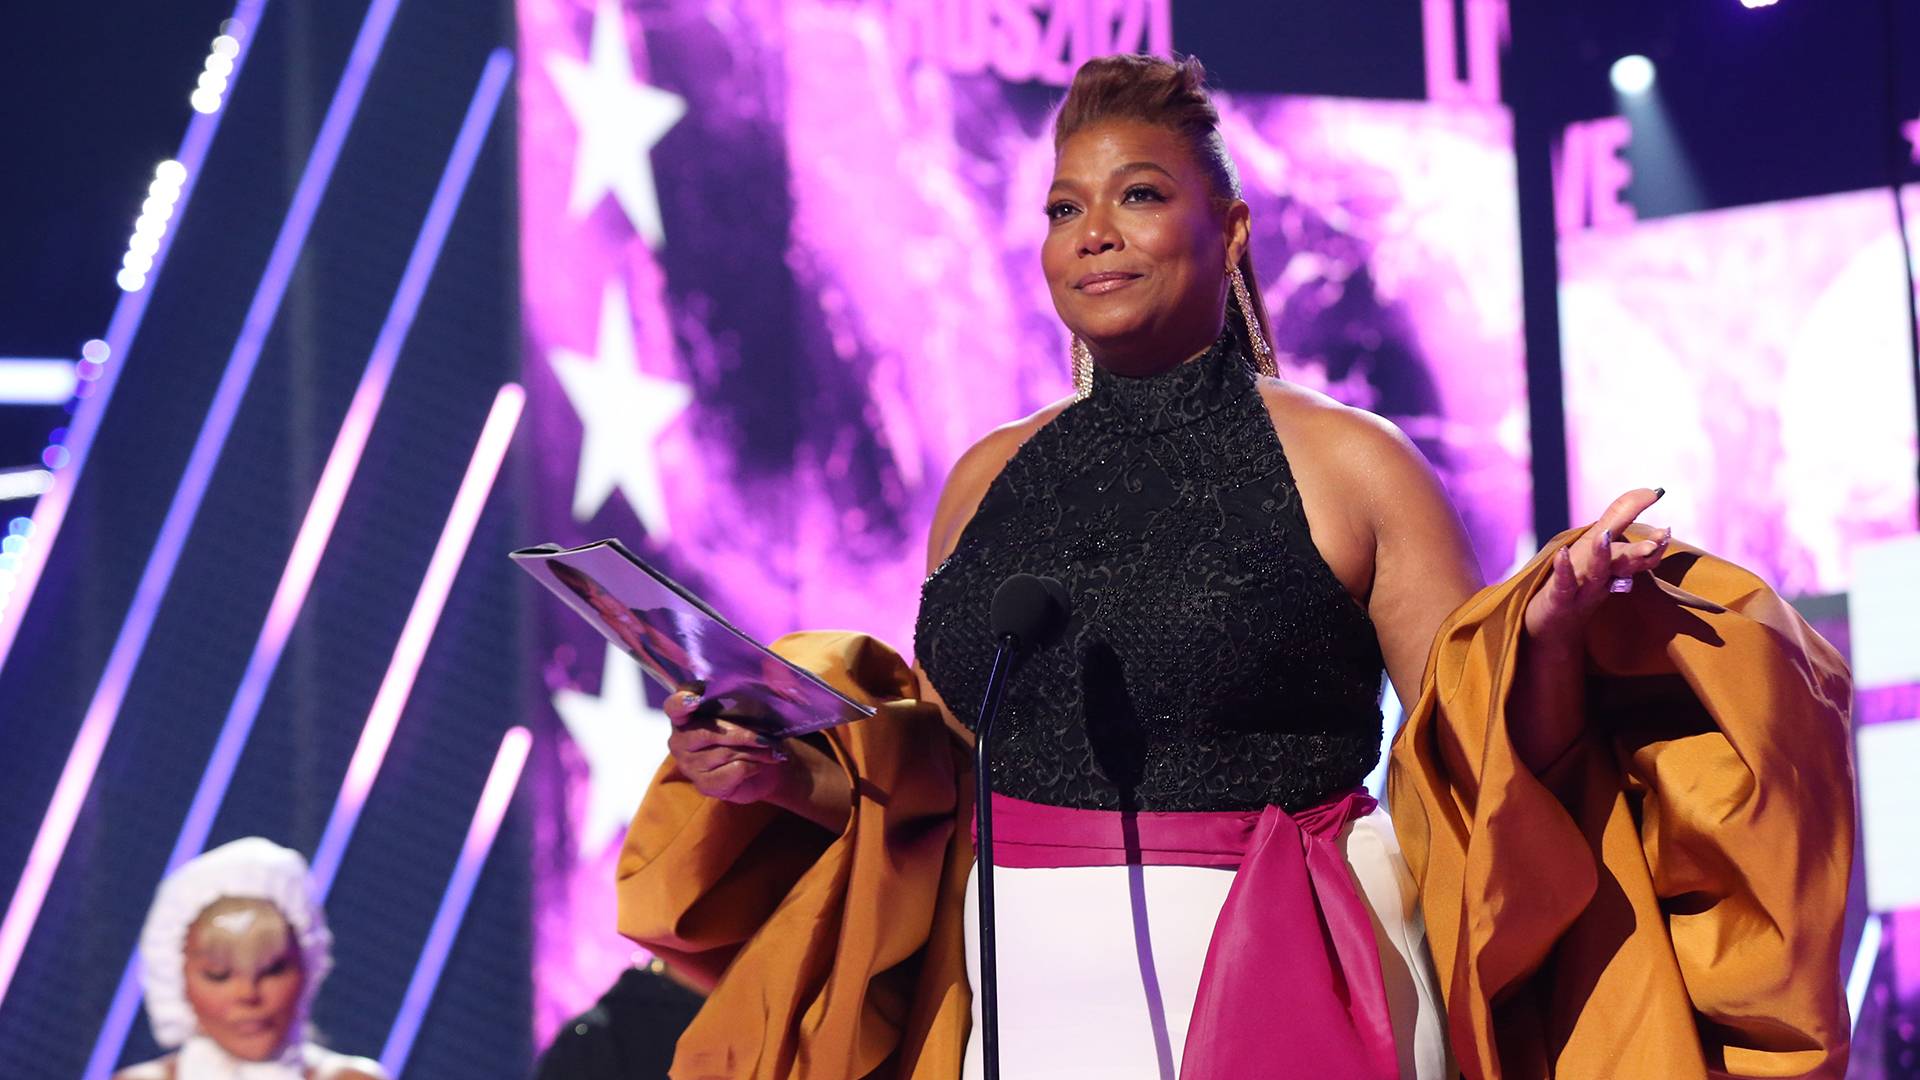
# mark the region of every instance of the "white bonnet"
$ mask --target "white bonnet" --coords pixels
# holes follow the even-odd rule
[[[332,938],[312,891],[306,860],[298,853],[257,836],[226,843],[189,861],[162,882],[147,917],[139,946],[145,1005],[156,1040],[165,1049],[175,1048],[197,1031],[197,1021],[185,993],[184,950],[189,928],[210,905],[225,898],[262,900],[276,907],[292,930],[302,956],[304,981],[292,1035],[302,1040],[311,1005],[331,965]]]

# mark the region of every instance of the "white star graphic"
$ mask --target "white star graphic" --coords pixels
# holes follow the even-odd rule
[[[686,112],[685,99],[635,80],[619,0],[601,0],[596,8],[587,63],[565,54],[549,54],[544,62],[579,132],[568,212],[577,219],[594,209],[609,191],[613,194],[637,232],[656,250],[664,245],[664,234],[649,155],[652,148]]]
[[[664,713],[647,704],[642,691],[642,673],[634,660],[609,643],[605,654],[599,696],[564,688],[552,694],[552,703],[590,767],[590,792],[586,817],[579,830],[579,854],[594,856],[626,829],[652,777],[665,758],[670,724]]]
[[[623,285],[611,281],[604,289],[595,355],[589,356],[564,348],[551,349],[549,361],[583,425],[581,456],[572,510],[577,521],[590,521],[617,487],[626,497],[646,532],[657,541],[670,533],[667,507],[654,445],[659,436],[691,402],[691,391],[684,384],[644,374],[639,367],[628,301]]]

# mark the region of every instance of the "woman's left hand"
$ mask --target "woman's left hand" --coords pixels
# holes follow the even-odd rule
[[[1525,630],[1530,639],[1543,645],[1571,647],[1578,643],[1593,612],[1609,596],[1614,581],[1626,580],[1630,586],[1635,576],[1657,565],[1671,540],[1671,528],[1663,530],[1650,539],[1630,543],[1620,540],[1629,526],[1664,494],[1664,489],[1636,489],[1617,497],[1597,522],[1571,544],[1554,554],[1551,580],[1532,597],[1525,614]]]

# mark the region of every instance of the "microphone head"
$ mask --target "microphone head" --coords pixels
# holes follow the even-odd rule
[[[1070,613],[1070,599],[1064,586],[1056,579],[1021,573],[1010,576],[998,588],[992,598],[990,610],[990,629],[996,641],[1012,636],[1022,647],[1035,648],[1049,644],[1065,629]]]

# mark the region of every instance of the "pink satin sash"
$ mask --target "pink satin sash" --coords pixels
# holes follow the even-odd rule
[[[1291,1080],[1295,1078],[1398,1078],[1397,1054],[1370,915],[1351,878],[1337,839],[1343,826],[1373,811],[1376,801],[1357,789],[1293,816],[1273,805],[1259,812],[1127,813],[1070,809],[994,795],[995,864],[1015,869],[1139,864],[1238,868],[1212,935],[1184,1048],[1181,1070],[1183,1080]]]

